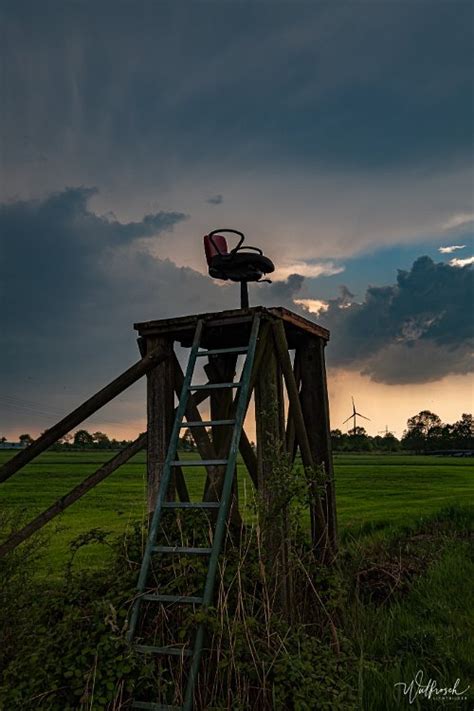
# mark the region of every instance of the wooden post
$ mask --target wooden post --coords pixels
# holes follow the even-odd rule
[[[154,510],[173,425],[174,415],[174,388],[173,345],[172,341],[164,337],[151,337],[147,339],[147,351],[159,349],[170,355],[147,375],[147,429],[148,433],[147,456],[147,489],[148,511],[150,515]],[[169,491],[169,499],[174,499],[174,487],[170,486]]]
[[[174,474],[176,490],[178,497],[181,502],[190,502],[189,492],[187,486],[183,471],[181,467],[174,467]],[[178,450],[176,453],[176,460],[180,459]]]
[[[222,356],[209,356],[209,362],[204,368],[210,382],[216,383],[223,382],[230,382],[234,380],[237,356],[232,354],[227,354]],[[233,401],[235,390],[229,389],[210,391],[210,410],[211,420],[231,419],[233,412]],[[227,458],[231,440],[232,428],[227,426],[213,426],[212,431],[212,441],[217,458]],[[216,468],[217,477],[212,480],[207,479],[204,495],[204,500],[220,499],[225,473],[226,466]],[[229,520],[235,525],[241,526],[241,519],[238,508],[238,494],[237,467],[234,476],[232,498]]]
[[[292,403],[289,400],[288,410],[286,436],[286,448],[292,463],[295,460],[297,451],[297,446],[295,426]],[[295,355],[293,370],[293,374],[296,385],[297,392],[299,393],[301,382],[301,371],[299,363],[299,358]]]
[[[285,451],[284,409],[282,375],[273,346],[273,341],[269,338],[264,360],[266,366],[261,369],[255,385],[255,406],[257,442],[258,489],[261,508],[260,517],[262,525],[262,553],[264,560],[267,580],[277,611],[288,619],[291,611],[290,589],[288,577],[287,543],[285,533],[287,522],[287,517],[285,497],[277,480],[279,463]]]
[[[282,321],[274,322],[273,331],[275,342],[276,350],[286,383],[289,402],[289,417],[293,419],[295,434],[295,440],[299,445],[304,468],[310,471],[312,477],[316,478],[315,462],[311,448],[298,391],[298,385],[291,364],[285,332]],[[326,518],[318,491],[314,491],[312,498],[312,510],[311,514],[313,541],[317,543],[316,552],[318,559],[323,560],[327,558],[328,539]],[[293,461],[293,451],[289,452],[290,460]]]
[[[325,479],[324,486],[323,506],[328,528],[328,537],[334,553],[337,547],[337,525],[335,499],[335,488],[330,436],[329,408],[324,353],[325,343],[323,339],[315,336],[307,336],[299,349],[302,385],[300,398],[308,436],[313,458],[316,465],[324,466]]]

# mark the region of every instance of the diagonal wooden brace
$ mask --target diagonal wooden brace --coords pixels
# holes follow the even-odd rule
[[[37,516],[28,524],[11,535],[0,547],[0,558],[11,551],[37,531],[83,496],[90,490],[130,459],[147,445],[147,433],[140,435],[137,439],[115,455],[112,459],[105,463],[98,469],[51,506]]]
[[[76,426],[82,422],[110,401],[167,358],[168,354],[159,349],[152,351],[93,396],[86,401],[55,425],[46,431],[30,445],[7,462],[0,469],[0,482],[5,481],[29,462],[47,449]]]
[[[294,423],[296,438],[298,442],[304,467],[317,474],[307,432],[296,381],[288,351],[288,345],[283,323],[277,320],[273,325],[273,334],[276,348],[287,389],[291,412]],[[328,533],[328,528],[320,496],[317,490],[312,486],[312,513],[313,539],[317,544],[315,552],[322,559],[326,558],[326,550],[331,548]]]

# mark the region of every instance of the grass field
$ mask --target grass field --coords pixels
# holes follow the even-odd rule
[[[239,680],[232,688],[237,705],[222,700],[215,708],[250,708],[239,694],[253,674],[264,674],[278,701],[264,706],[276,711],[286,708],[344,711],[407,711],[440,708],[436,700],[415,699],[414,704],[394,692],[400,682],[411,680],[422,669],[425,681],[431,678],[450,686],[459,678],[463,688],[474,687],[473,646],[474,619],[472,534],[474,487],[472,460],[426,456],[354,454],[335,457],[338,517],[342,543],[339,567],[327,579],[315,568],[313,578],[319,591],[310,610],[310,625],[282,626],[282,620],[264,616],[258,605],[241,618],[239,604],[228,612],[239,576],[227,576],[225,600],[215,619],[227,620],[218,634],[228,634],[220,652]],[[136,567],[130,566],[130,554],[141,558],[140,532],[127,536],[126,557],[98,542],[81,546],[71,568],[69,542],[96,528],[117,536],[145,516],[145,456],[143,452],[47,526],[41,536],[40,558],[28,558],[28,547],[2,560],[4,574],[0,594],[0,665],[7,671],[0,685],[0,711],[117,711],[130,707],[127,700],[140,680],[158,683],[140,657],[126,644],[115,620],[125,620],[136,579]],[[0,508],[4,534],[32,518],[112,456],[108,452],[47,453],[0,486]],[[254,545],[244,567],[245,605],[254,604],[254,577],[261,568]],[[252,489],[243,466],[239,464],[239,493],[245,516],[252,517]],[[336,655],[322,630],[315,638],[313,628],[325,630],[327,608],[335,621],[342,650]],[[199,499],[205,472],[191,467],[185,472],[192,498]],[[462,700],[453,700],[449,708],[473,709],[472,692]],[[225,678],[226,664],[212,669],[211,680]],[[0,451],[0,463],[12,455]],[[259,650],[256,658],[248,653],[254,647]],[[304,575],[297,585],[304,588]]]
[[[338,519],[342,537],[388,526],[409,525],[449,505],[471,503],[474,499],[473,460],[399,454],[342,454],[335,457]],[[131,523],[142,519],[145,513],[145,455],[143,451],[43,529],[49,539],[48,558],[52,574],[58,574],[67,558],[69,541],[96,527],[114,534],[122,533]],[[89,451],[85,452],[51,452],[43,455],[0,487],[0,510],[5,511],[9,527],[16,527],[47,507],[113,455],[109,452]],[[100,565],[108,550],[102,546],[94,545],[81,550],[77,563],[89,566]],[[205,471],[190,467],[186,472],[191,497],[199,500]],[[252,488],[244,467],[239,464],[239,494],[242,503],[252,501]],[[0,452],[0,464],[12,456],[10,452]]]

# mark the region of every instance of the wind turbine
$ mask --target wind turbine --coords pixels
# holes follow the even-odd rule
[[[354,404],[354,399],[352,396],[352,403],[353,411],[351,415],[343,422],[343,424],[347,423],[349,420],[353,419],[354,421],[352,431],[355,431],[357,426],[357,416],[367,420],[370,421],[370,419],[362,415],[356,411],[355,402]]]

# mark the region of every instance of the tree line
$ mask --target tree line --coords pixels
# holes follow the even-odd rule
[[[98,431],[92,433],[85,429],[79,429],[75,433],[66,435],[62,438],[50,448],[52,451],[77,450],[119,450],[124,448],[132,442],[132,440],[111,438],[105,433]],[[191,451],[195,450],[195,445],[194,440],[189,429],[186,429],[179,440],[178,449],[184,451]],[[23,446],[27,446],[33,442],[34,438],[28,433],[24,433],[19,436],[18,440]],[[7,442],[6,437],[0,437],[0,442]]]
[[[331,439],[333,451],[337,452],[352,451],[381,451],[392,452],[404,450],[419,453],[424,452],[447,451],[458,450],[463,451],[474,450],[474,422],[472,414],[463,413],[461,419],[452,424],[443,423],[438,415],[428,410],[424,410],[408,419],[406,428],[400,440],[391,432],[371,437],[362,426],[354,428],[347,433],[343,433],[340,429],[331,430]]]
[[[472,414],[464,413],[459,420],[452,424],[444,424],[438,415],[425,409],[407,420],[407,428],[400,440],[391,432],[371,437],[363,427],[357,427],[344,434],[339,428],[330,432],[333,452],[372,451],[394,452],[399,451],[427,452],[457,450],[474,450],[474,422]],[[52,446],[51,450],[119,450],[130,444],[130,440],[117,440],[100,431],[91,433],[83,428],[72,434],[66,435],[59,442]],[[179,440],[178,449],[182,451],[196,451],[196,446],[190,430],[186,429]],[[28,433],[19,435],[19,440],[25,447],[34,440]]]

